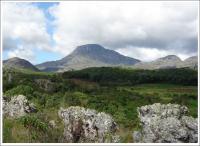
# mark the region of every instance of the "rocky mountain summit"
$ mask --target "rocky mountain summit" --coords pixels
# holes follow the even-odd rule
[[[102,143],[106,143],[110,142],[114,143],[119,141],[120,140],[118,135],[116,135],[117,128],[117,124],[116,124],[111,116],[102,112],[98,113],[97,111],[89,109],[84,109],[86,108],[75,106],[76,107],[73,106],[66,109],[60,109],[58,113],[60,118],[64,121],[64,126],[65,124],[64,131],[64,142],[88,143],[92,143],[90,142],[97,143],[95,142]]]
[[[138,113],[138,117],[139,117],[142,130],[140,131],[134,131],[133,136],[134,142],[151,143],[194,143],[198,142],[198,120],[192,117],[186,116],[186,114],[188,111],[187,107],[176,104],[166,104],[154,103],[156,104],[143,106],[137,109]]]
[[[9,68],[24,69],[28,69],[34,71],[39,71],[35,66],[28,61],[27,60],[16,57],[12,58],[9,58],[11,59],[5,60],[3,62],[3,67]]]
[[[36,67],[44,71],[65,71],[75,69],[75,70],[80,69],[91,67],[114,66],[122,66],[133,65],[141,61],[139,60],[124,56],[115,51],[107,49],[97,44],[85,44],[87,45],[78,46],[72,53],[65,57],[59,60],[55,61],[46,62],[41,64],[38,64]]]
[[[3,114],[6,116],[15,118],[23,116],[27,114],[28,113],[36,112],[37,110],[34,105],[33,103],[29,103],[26,97],[22,95],[17,95],[19,96],[14,96],[10,98],[10,101],[8,101],[8,97],[4,97],[3,100]]]

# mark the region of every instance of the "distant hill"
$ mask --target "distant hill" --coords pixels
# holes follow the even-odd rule
[[[156,69],[173,68],[188,68],[197,69],[198,64],[198,60],[197,56],[194,56],[187,59],[183,61],[177,56],[175,55],[169,55],[164,57],[163,57],[150,62],[141,62],[134,65],[133,68],[142,69]]]
[[[55,61],[51,61],[42,63],[35,66],[30,63],[29,61],[16,57],[6,60],[3,61],[3,66],[9,68],[26,69],[34,71],[55,72],[62,72],[70,70],[79,70],[92,67],[123,67],[127,68],[128,67],[136,69],[146,69],[150,70],[159,69],[182,68],[188,68],[197,70],[198,68],[198,58],[197,56],[193,56],[188,58],[183,61],[177,56],[175,55],[170,55],[148,62],[143,62],[137,59],[132,58],[130,57],[124,56],[115,51],[107,49],[97,44],[85,44],[87,45],[78,46],[72,53],[65,57],[59,60]]]
[[[3,62],[3,67],[8,68],[22,69],[26,69],[34,71],[39,71],[39,69],[38,69],[32,64],[28,61],[27,60],[16,57],[12,58],[9,58],[11,59],[5,60]]]
[[[186,67],[187,68],[198,69],[198,57],[197,56],[193,56],[191,57],[190,57],[186,59],[180,64],[179,64],[178,68]]]
[[[106,49],[103,47],[97,44],[88,44],[86,45],[78,46],[72,53],[65,57],[60,60],[47,62],[40,64],[37,65],[37,66],[40,70],[47,71],[61,71],[74,70],[86,68],[91,67],[113,66],[128,66],[133,65],[141,61],[139,60],[124,56],[112,50]]]

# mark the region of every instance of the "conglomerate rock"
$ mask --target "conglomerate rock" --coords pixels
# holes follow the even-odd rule
[[[71,142],[86,143],[94,142],[94,143],[117,142],[120,140],[118,135],[116,135],[117,127],[117,126],[113,119],[110,115],[103,113],[104,112],[97,113],[97,111],[89,109],[86,109],[82,107],[76,106],[72,106],[66,109],[60,109],[59,112],[59,117],[63,119],[65,127],[64,130],[64,138],[63,142]]]

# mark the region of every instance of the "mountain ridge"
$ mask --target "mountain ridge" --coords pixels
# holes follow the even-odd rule
[[[97,44],[85,44],[87,45],[83,45],[76,47],[76,48],[73,52],[66,56],[58,60],[54,61],[50,61],[35,65],[35,66],[28,61],[27,60],[16,57],[8,59],[3,61],[3,64],[5,67],[29,69],[34,71],[57,72],[61,72],[71,70],[78,70],[91,67],[130,67],[136,69],[148,69],[152,70],[153,69],[176,68],[188,68],[197,69],[198,67],[198,57],[196,56],[191,56],[184,60],[181,60],[178,56],[174,55],[168,55],[164,57],[159,58],[153,61],[147,62],[143,62],[137,59],[136,59],[122,55],[116,51],[107,49]]]
[[[107,49],[97,44],[87,44],[85,45],[79,46],[71,53],[65,57],[59,60],[51,62],[46,62],[36,65],[40,70],[45,70],[45,71],[49,70],[64,71],[74,69],[81,69],[89,67],[93,67],[112,66],[124,66],[133,65],[139,62],[140,62],[140,60],[125,56],[115,51]]]

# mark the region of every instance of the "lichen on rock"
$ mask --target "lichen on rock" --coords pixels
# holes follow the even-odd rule
[[[156,104],[143,106],[137,109],[138,113],[138,116],[140,120],[141,127],[141,131],[134,131],[133,136],[134,142],[151,143],[196,143],[198,140],[198,123],[196,118],[186,116],[187,111],[188,113],[188,109],[186,106],[182,106],[177,104],[166,104],[154,103]]]
[[[36,112],[38,110],[34,107],[36,106],[32,103],[29,103],[26,97],[22,95],[16,95],[18,96],[14,96],[10,98],[10,101],[8,101],[4,100],[5,98],[6,100],[6,97],[3,99],[3,114],[5,116],[11,117],[15,118],[23,116],[28,113]]]
[[[120,140],[119,136],[116,134],[117,128],[117,124],[116,124],[111,116],[102,112],[98,113],[97,111],[90,109],[86,109],[82,107],[76,106],[71,106],[70,108],[64,109],[61,108],[58,113],[59,117],[63,119],[65,128],[64,129],[64,137],[63,142],[67,142],[86,143],[92,143],[90,142],[97,143],[102,143],[119,142]]]

